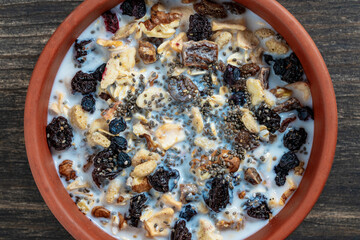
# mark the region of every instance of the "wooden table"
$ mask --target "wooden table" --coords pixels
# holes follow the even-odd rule
[[[26,92],[31,74],[39,55],[51,35],[69,13],[83,1],[70,0],[0,0],[0,139],[0,239],[73,239],[58,222],[46,206],[33,180],[26,157],[23,133],[23,114]],[[360,239],[360,159],[359,143],[360,127],[360,107],[359,103],[360,89],[359,71],[360,59],[360,0],[279,0],[304,26],[316,43],[324,57],[332,77],[337,97],[339,117],[339,133],[337,151],[332,171],[323,193],[311,213],[288,239]]]

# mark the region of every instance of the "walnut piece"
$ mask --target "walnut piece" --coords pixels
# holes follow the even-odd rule
[[[213,161],[211,162],[220,164],[223,160],[225,164],[230,173],[232,173],[236,172],[239,168],[240,164],[240,160],[238,157],[231,155],[229,150],[222,149],[219,155],[218,152],[219,151],[214,151],[211,155]]]
[[[156,49],[150,42],[144,41],[139,41],[139,54],[141,59],[143,60],[144,64],[150,64],[156,62]]]
[[[93,216],[97,218],[110,218],[110,211],[105,208],[101,206],[96,206],[92,209],[91,213],[92,215]]]
[[[72,169],[73,161],[69,160],[64,160],[59,166],[59,171],[60,175],[65,177],[67,182],[68,181],[71,179],[73,180],[77,178],[76,173],[76,171]]]

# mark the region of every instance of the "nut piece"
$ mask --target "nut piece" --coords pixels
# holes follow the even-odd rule
[[[185,204],[193,200],[194,196],[198,193],[198,189],[196,185],[194,184],[180,184],[180,201]]]
[[[244,179],[253,185],[256,185],[262,182],[262,179],[260,175],[257,171],[256,169],[251,167],[252,168],[247,168],[247,169],[244,174]]]
[[[148,161],[141,164],[137,165],[131,173],[130,175],[135,178],[140,178],[140,179],[145,177],[149,175],[156,169],[157,165],[156,161],[150,160],[152,161]]]
[[[92,215],[93,216],[97,218],[110,218],[110,211],[105,208],[101,206],[96,206],[92,209],[91,213]]]
[[[162,109],[165,106],[168,101],[169,95],[169,93],[162,88],[158,87],[150,87],[143,91],[138,97],[136,101],[137,106],[141,108],[147,109],[158,110]]]
[[[161,211],[154,214],[148,219],[144,221],[144,227],[147,231],[147,237],[166,236],[168,236],[169,232],[169,225],[172,221],[174,216],[174,210],[171,208],[166,208],[161,210]]]
[[[243,23],[243,20],[242,20],[222,21],[222,22],[214,20],[212,22],[212,31],[225,30],[231,30],[244,31],[246,28]]]
[[[239,31],[237,35],[237,45],[242,48],[247,50],[251,49],[255,49],[259,44],[260,42],[259,40],[254,33],[249,30],[244,30],[246,31]]]
[[[259,78],[259,79],[263,89],[267,89],[269,88],[269,84],[270,68],[268,67],[263,67],[260,69]]]
[[[245,109],[247,110],[243,110],[243,115],[241,119],[247,129],[252,133],[258,133],[260,131],[260,127],[259,125],[252,115],[249,110]]]
[[[198,133],[202,132],[202,131],[204,127],[204,125],[202,116],[198,107],[192,107],[191,112],[191,113],[193,116],[193,118],[192,123]]]
[[[150,64],[156,62],[156,49],[150,42],[144,41],[139,41],[139,54],[141,59],[143,60],[144,64]]]
[[[213,224],[208,220],[204,219],[200,219],[199,224],[200,222],[199,230],[197,234],[198,240],[222,240],[223,238],[216,230]]]
[[[170,47],[175,51],[180,53],[182,52],[183,44],[183,43],[188,41],[188,40],[187,36],[185,32],[180,32],[174,39],[170,40]]]
[[[230,32],[224,31],[219,31],[212,35],[211,40],[215,42],[218,45],[219,49],[222,49],[225,45],[229,43],[232,38],[232,34]]]
[[[161,197],[160,201],[167,205],[167,206],[171,207],[175,210],[180,211],[182,207],[182,203],[180,201],[176,201],[173,197],[173,196],[169,194],[165,194]]]
[[[286,54],[289,50],[289,48],[286,43],[280,42],[274,39],[269,39],[265,44],[268,49],[269,52],[277,54]]]
[[[105,198],[108,204],[112,204],[118,196],[120,189],[121,185],[119,179],[115,179],[111,181],[110,182],[108,186],[108,190],[107,188]]]
[[[207,137],[196,137],[194,141],[194,144],[199,147],[203,148],[205,151],[214,150],[216,149],[218,145],[216,141],[208,139]]]
[[[304,168],[304,164],[306,164],[302,161],[300,161],[299,166],[295,167],[294,170],[295,175],[301,176],[305,170]]]
[[[280,201],[279,199],[279,203],[281,206],[285,205],[287,199],[296,191],[297,187],[296,185],[292,184],[291,183],[291,187],[285,191],[282,195]]]
[[[198,42],[192,41],[185,42],[183,43],[182,54],[183,62],[184,66],[188,66],[197,67],[204,69],[208,69],[210,65],[217,61],[218,57],[218,45],[215,43],[210,41],[204,40],[200,41],[196,41]]]
[[[124,26],[118,29],[118,31],[114,34],[113,39],[116,40],[123,38],[125,38],[129,36],[133,33],[135,32],[135,31],[138,27],[138,23],[135,21],[131,21],[133,22],[130,22]]]
[[[262,39],[264,39],[275,35],[275,32],[273,30],[266,28],[263,28],[259,29],[255,31],[255,35]]]
[[[76,173],[76,171],[72,169],[73,161],[69,160],[64,160],[59,166],[59,171],[60,175],[65,177],[67,182],[68,181],[71,179],[73,180],[77,178]]]
[[[299,81],[301,82],[297,82],[290,84],[286,85],[285,88],[288,89],[292,90],[292,96],[298,99],[301,103],[305,105],[310,98],[311,94],[310,87],[308,83]]]
[[[118,226],[120,230],[126,227],[127,225],[127,223],[124,217],[121,213],[118,213],[119,220],[119,224]]]
[[[165,150],[167,150],[176,144],[185,140],[186,139],[186,135],[181,125],[177,124],[173,124],[167,123],[158,128],[155,132],[155,135],[161,147]]]
[[[219,152],[217,151],[215,151],[211,154],[213,162],[216,163],[220,164],[223,160],[230,173],[234,173],[235,172],[239,169],[240,163],[240,159],[237,157],[229,154],[230,151],[228,150],[223,149],[220,154],[216,154]]]
[[[80,105],[75,105],[71,108],[70,113],[70,122],[77,127],[82,130],[86,129],[87,125],[87,121],[88,117],[87,115]]]
[[[244,220],[241,216],[237,214],[236,219],[227,221],[223,220],[218,220],[220,221],[216,222],[216,227],[220,229],[221,230],[233,229],[238,231],[244,228]]]
[[[291,98],[286,101],[280,104],[273,109],[275,112],[280,113],[291,111],[302,107],[301,103],[295,98]]]
[[[140,179],[142,178],[137,178],[136,176],[133,180],[132,185],[132,187],[131,185],[133,191],[138,193],[147,192],[153,187],[149,184],[147,177]]]
[[[155,161],[159,161],[161,158],[161,157],[158,153],[147,151],[149,150],[144,149],[140,149],[140,150],[136,152],[132,160],[132,166],[134,166],[134,167],[142,163],[153,160]]]
[[[276,87],[275,89],[271,89],[270,92],[277,98],[281,99],[285,99],[289,98],[292,94],[292,91],[288,89],[280,87]]]

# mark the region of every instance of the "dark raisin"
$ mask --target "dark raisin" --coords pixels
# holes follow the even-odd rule
[[[272,109],[277,113],[279,113],[291,111],[300,108],[302,108],[302,106],[299,100],[295,98],[291,98],[279,104],[279,105]]]
[[[146,15],[146,5],[144,0],[125,0],[120,7],[121,11],[122,9],[122,14],[130,16],[134,16],[137,19],[139,19]]]
[[[106,67],[106,63],[104,63],[98,67],[92,74],[95,80],[101,82],[103,73],[104,73]]]
[[[143,40],[149,42],[157,47],[158,47],[163,43],[164,39],[160,38],[152,37],[148,37]]]
[[[99,95],[100,98],[106,101],[112,98],[111,97],[108,93],[103,92],[102,91]]]
[[[211,25],[209,21],[205,16],[201,16],[200,14],[194,14],[189,17],[189,28],[187,32],[187,36],[189,40],[199,41],[202,40],[209,40],[212,35],[213,34]]]
[[[295,54],[296,53],[292,53],[290,56],[282,59],[271,59],[267,54],[264,61],[269,62],[273,61],[274,63],[273,68],[276,75],[280,75],[282,80],[288,83],[293,83],[301,80],[304,73],[303,67],[302,66],[299,60]]]
[[[240,91],[233,93],[229,99],[228,103],[234,105],[238,105],[242,106],[247,103],[247,97],[244,91]]]
[[[196,215],[197,213],[196,208],[193,206],[189,204],[187,205],[185,205],[182,209],[179,216],[187,221],[190,221],[192,217]]]
[[[122,168],[125,168],[130,167],[132,162],[131,163],[131,158],[127,153],[123,152],[119,152],[118,155],[118,163],[117,161],[118,165]]]
[[[228,64],[230,65],[227,65],[226,69],[223,75],[223,81],[227,84],[232,87],[237,87],[238,85],[240,89],[245,88],[246,81],[245,79],[241,77],[241,71],[238,67]]]
[[[61,151],[59,150],[64,150],[70,147],[72,142],[73,134],[73,130],[71,126],[69,124],[66,118],[59,116],[60,117],[53,118],[53,120],[47,125],[46,130],[47,141],[49,148],[52,147],[56,150]]]
[[[103,184],[106,179],[111,180],[115,178],[119,175],[122,170],[121,166],[119,166],[117,158],[117,153],[113,150],[110,148],[103,150],[96,154],[94,158],[94,169],[92,173],[92,176],[94,181],[98,187]]]
[[[175,186],[175,182],[179,177],[179,172],[176,170],[170,168],[160,167],[158,168],[157,168],[155,172],[149,176],[148,175],[148,180],[150,184],[156,191],[163,192],[163,193],[171,191]]]
[[[257,64],[253,63],[249,63],[249,64],[242,65],[240,69],[241,71],[241,75],[242,77],[247,78],[251,76],[255,76],[260,70],[260,68]]]
[[[306,121],[310,119],[314,119],[314,115],[313,110],[309,107],[305,107],[301,108],[298,108],[297,110],[298,114],[298,118],[303,121]]]
[[[307,133],[304,128],[300,128],[299,130],[293,129],[290,130],[283,138],[283,142],[285,147],[292,151],[299,150],[302,145],[306,142],[307,137]]]
[[[216,18],[226,18],[227,16],[227,12],[225,8],[222,4],[217,3],[210,0],[203,0],[199,3],[195,3],[193,6],[194,10],[201,15],[207,15]]]
[[[115,13],[114,13],[109,10],[102,14],[102,16],[104,19],[105,26],[106,30],[112,33],[116,33],[116,32],[119,28],[119,22],[117,17]]]
[[[247,211],[247,213],[250,217],[258,219],[262,219],[264,220],[269,219],[272,213],[268,206],[267,202],[267,198],[263,195],[259,193],[257,193],[256,196],[248,200],[245,204],[245,208]]]
[[[89,48],[86,46],[93,41],[92,40],[88,40],[78,41],[78,38],[75,42],[74,47],[75,52],[75,56],[74,57],[76,61],[80,64],[85,62],[86,61],[86,57],[88,53]]]
[[[73,78],[71,82],[72,91],[75,92],[79,92],[85,95],[96,91],[97,83],[97,82],[92,74],[81,72],[83,71],[78,71]]]
[[[123,151],[127,149],[128,144],[127,140],[123,137],[120,136],[116,136],[111,139],[111,143],[110,147],[114,149],[114,150],[118,150]]]
[[[175,224],[173,229],[171,232],[171,240],[190,240],[192,239],[192,235],[186,226],[186,222],[183,220],[178,220]]]
[[[246,150],[252,150],[258,147],[260,144],[259,142],[254,135],[243,129],[241,129],[235,138],[236,145],[237,145]]]
[[[196,85],[194,84],[190,78],[183,75],[181,75],[176,77],[172,77],[168,79],[168,90],[171,96],[177,101],[184,102],[188,102],[193,100],[199,95],[199,91]]]
[[[254,112],[256,116],[259,123],[265,125],[270,132],[273,133],[277,131],[280,127],[281,117],[275,112],[269,108],[262,104]]]
[[[264,54],[263,57],[264,57],[264,61],[269,65],[271,65],[271,62],[275,61],[274,60],[272,56],[267,54]]]
[[[286,181],[286,177],[291,169],[293,169],[297,166],[298,166],[300,162],[295,153],[291,151],[289,151],[282,156],[279,162],[274,168],[274,170],[276,174],[275,181],[278,186],[282,186],[284,185]]]
[[[208,69],[211,65],[217,61],[218,55],[218,45],[213,42],[205,40],[201,40],[203,41],[193,42],[195,41],[190,41],[183,43],[182,56],[184,66],[197,67],[197,68]]]
[[[229,184],[225,179],[220,177],[217,177],[207,182],[207,187],[210,188],[209,192],[206,194],[204,194],[204,200],[208,207],[215,212],[219,212],[227,206],[227,205],[230,201],[230,197]]]
[[[125,121],[122,117],[120,117],[112,120],[109,125],[109,132],[113,134],[119,134],[121,132],[125,131],[127,125]]]
[[[91,95],[87,95],[83,97],[81,101],[81,105],[83,110],[88,111],[86,112],[94,113],[95,109],[95,104],[96,102],[93,96]]]
[[[236,15],[240,15],[244,13],[245,13],[246,9],[246,8],[239,4],[235,2],[224,2],[223,4],[226,9],[231,13]]]
[[[134,227],[138,227],[140,220],[141,215],[143,210],[146,206],[145,203],[146,203],[148,199],[144,193],[137,195],[132,197],[130,200],[129,215],[127,219],[129,225]]]
[[[276,175],[275,179],[275,183],[279,186],[283,186],[286,182],[286,176],[288,175],[283,172],[279,171]]]

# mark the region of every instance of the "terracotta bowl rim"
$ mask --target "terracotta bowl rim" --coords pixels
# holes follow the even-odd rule
[[[239,2],[260,16],[273,26],[287,41],[302,63],[311,85],[311,90],[313,94],[315,119],[315,133],[313,146],[317,145],[316,150],[312,149],[308,168],[297,191],[280,213],[273,218],[268,225],[247,239],[285,239],[302,222],[316,202],[325,184],[330,172],[335,152],[337,136],[337,111],[335,95],[331,79],[323,58],[310,36],[298,21],[282,6],[275,0],[240,0]],[[24,121],[24,131],[27,154],[32,173],[39,190],[46,203],[54,215],[73,237],[77,239],[101,239],[105,237],[109,239],[115,239],[104,232],[79,211],[68,195],[59,178],[53,177],[57,174],[53,161],[48,161],[50,152],[46,143],[45,131],[48,102],[53,81],[57,70],[68,48],[86,26],[104,11],[121,2],[120,0],[87,0],[82,3],[68,16],[51,37],[40,56],[32,74],[26,99]],[[65,47],[64,42],[68,43]]]

